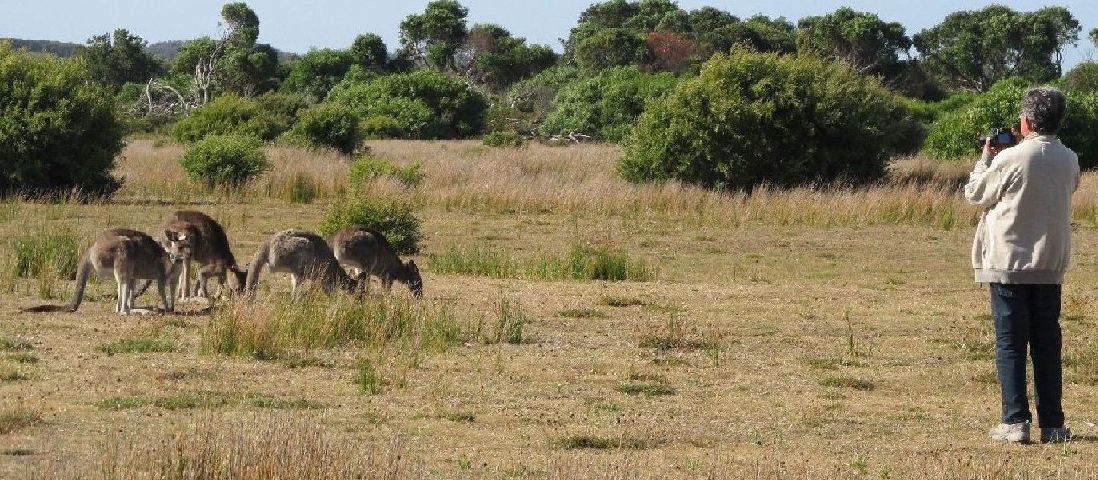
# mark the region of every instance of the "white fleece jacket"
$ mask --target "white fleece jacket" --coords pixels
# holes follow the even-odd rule
[[[1052,135],[1031,134],[1017,145],[1002,151],[992,159],[985,155],[977,163],[964,189],[965,198],[972,204],[984,207],[975,236],[972,252],[972,260],[976,281],[983,283],[1026,284],[1061,284],[1068,266],[1071,247],[1071,197],[1079,183],[1080,171],[1077,155]]]

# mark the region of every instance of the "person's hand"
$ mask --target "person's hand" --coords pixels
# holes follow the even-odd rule
[[[992,145],[992,139],[989,137],[985,142],[983,153],[990,158],[994,158],[1000,152],[1003,150],[1003,147],[999,145]]]

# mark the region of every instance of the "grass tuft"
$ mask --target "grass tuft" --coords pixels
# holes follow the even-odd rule
[[[41,416],[36,412],[23,409],[8,410],[0,411],[0,435],[4,435],[42,423]]]
[[[634,306],[644,306],[648,305],[648,302],[634,297],[611,295],[612,296],[607,296],[602,299],[602,303],[608,306],[618,308],[622,308]]]
[[[452,422],[459,423],[473,423],[475,420],[475,415],[470,412],[447,412],[442,417]]]
[[[358,385],[361,392],[366,395],[377,395],[382,393],[382,381],[372,363],[367,359],[363,359],[358,362],[356,367],[355,382]]]
[[[630,395],[644,395],[649,397],[660,396],[668,396],[677,394],[677,390],[661,381],[653,382],[640,382],[622,383],[614,388],[618,392]]]
[[[606,313],[596,309],[568,309],[557,312],[558,316],[566,318],[607,318],[608,316]]]
[[[485,247],[465,248],[451,248],[430,256],[432,270],[438,273],[483,276],[494,278],[512,278],[554,281],[560,280],[649,281],[655,277],[655,272],[642,261],[633,259],[622,251],[603,247],[575,246],[567,255],[545,255],[525,260],[515,260],[497,250]]]
[[[612,449],[632,449],[637,450],[650,448],[654,446],[652,443],[644,440],[621,437],[614,438],[591,435],[572,435],[560,439],[555,442],[557,447],[566,450],[595,449],[595,450]]]
[[[12,369],[0,369],[0,382],[5,382],[3,383],[12,382],[25,381],[30,379],[31,377],[27,374],[21,371]]]
[[[76,237],[70,232],[65,229],[54,233],[43,230],[16,237],[11,240],[11,247],[16,259],[15,270],[16,275],[25,278],[39,278],[46,274],[56,278],[67,279],[75,277],[78,260],[77,245]]]
[[[871,381],[843,375],[838,376],[830,376],[820,380],[820,385],[827,387],[842,388],[847,388],[862,391],[871,391],[875,389],[875,384]]]
[[[34,364],[39,362],[39,358],[37,356],[27,353],[15,353],[7,356],[7,360],[8,359],[17,363],[24,364]]]
[[[0,350],[7,351],[29,351],[35,349],[32,343],[26,340],[20,339],[15,339],[4,337],[0,337]]]

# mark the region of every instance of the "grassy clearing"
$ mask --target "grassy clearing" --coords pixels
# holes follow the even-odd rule
[[[484,276],[494,278],[516,278],[520,279],[555,280],[649,281],[655,278],[655,272],[642,260],[631,258],[621,250],[606,247],[574,246],[566,256],[546,255],[526,260],[515,260],[499,251],[483,247],[467,248],[452,248],[430,257],[432,270],[439,273]]]
[[[15,409],[13,410],[6,410],[0,411],[0,435],[6,435],[19,430],[40,424],[42,421],[40,414],[34,411],[23,409]]]
[[[266,302],[234,302],[215,312],[203,336],[204,350],[215,353],[246,356],[266,360],[285,358],[296,350],[351,347],[381,350],[392,347],[419,352],[439,352],[460,341],[460,328],[448,304],[419,302],[396,297],[369,296],[361,299],[338,295],[329,297],[314,292],[295,302],[283,297]]]
[[[173,341],[169,339],[150,337],[128,337],[119,339],[100,346],[98,350],[110,356],[118,354],[131,353],[169,353],[177,351],[177,347]]]

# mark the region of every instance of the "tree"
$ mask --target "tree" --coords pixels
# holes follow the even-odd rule
[[[914,37],[914,45],[922,56],[924,68],[948,87],[984,92],[1000,80],[1015,76],[1038,82],[1050,81],[1061,74],[1063,48],[1078,41],[1079,22],[1063,7],[1048,7],[1032,12],[1020,13],[1001,5],[993,5],[978,11],[962,11],[951,14],[939,25],[922,31]]]
[[[541,125],[540,130],[543,135],[569,135],[575,133],[587,135],[599,140],[619,142],[626,136],[644,109],[649,100],[660,96],[675,86],[678,81],[672,73],[645,73],[635,66],[608,68],[592,78],[572,83],[560,89],[553,102],[554,108]]]
[[[354,40],[350,48],[351,61],[355,64],[369,71],[380,73],[384,71],[389,60],[387,47],[381,37],[372,33],[357,36]]]
[[[464,44],[468,34],[466,19],[469,10],[454,0],[434,0],[428,4],[423,13],[410,15],[400,23],[400,37],[403,53],[417,65],[426,65],[440,71],[455,71],[455,57],[460,47]]]
[[[115,157],[122,149],[123,128],[115,113],[113,99],[103,86],[93,80],[83,62],[60,59],[51,55],[37,55],[11,49],[10,45],[0,41],[0,195],[17,194],[62,194],[77,191],[83,195],[108,196],[120,187],[120,181],[111,176]]]
[[[1098,46],[1098,26],[1090,31],[1089,36],[1090,40],[1097,46]]]
[[[643,35],[632,30],[624,28],[606,28],[597,30],[593,33],[582,37],[574,47],[574,60],[577,66],[590,71],[596,71],[618,66],[637,65],[645,62],[648,57],[646,40]]]
[[[551,66],[556,62],[557,56],[550,47],[542,45],[527,45],[524,38],[512,36],[509,31],[500,26],[492,24],[477,24],[471,29],[466,44],[458,54],[458,68],[467,78],[492,90],[499,91],[522,79],[530,77]]]
[[[695,42],[678,33],[672,32],[650,32],[646,39],[646,47],[650,54],[650,61],[646,66],[649,71],[680,72],[686,70],[691,64],[697,49]]]
[[[144,83],[159,74],[162,69],[160,63],[144,50],[147,44],[140,36],[130,34],[126,29],[117,29],[110,35],[106,34],[94,36],[87,41],[87,45],[77,52],[77,56],[85,62],[92,78],[107,86],[114,92],[118,92],[122,85],[131,82]]]
[[[884,22],[875,14],[856,11],[850,8],[845,7],[827,15],[805,17],[798,22],[797,39],[799,49],[811,52],[821,56],[835,58],[849,65],[860,73],[881,73],[889,70],[899,63],[901,54],[906,55],[912,44],[911,40],[905,33],[904,27],[899,22]]]
[[[333,86],[341,81],[354,62],[353,52],[343,50],[325,49],[309,51],[290,65],[290,72],[281,87],[283,91],[294,92],[303,95],[312,103],[316,103],[324,99]]]

